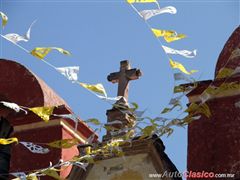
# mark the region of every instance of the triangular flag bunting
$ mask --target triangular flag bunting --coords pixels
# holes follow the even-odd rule
[[[79,83],[80,85],[85,88],[93,92],[101,94],[107,97],[107,94],[103,85],[101,84],[99,84],[93,85],[80,82]]]
[[[60,67],[56,68],[56,70],[66,77],[68,80],[72,81],[76,81],[78,80],[79,66],[72,66],[68,67]]]
[[[60,175],[56,172],[60,170],[54,168],[50,168],[42,171],[41,172],[41,173],[51,177],[58,180],[64,180],[59,176]]]
[[[35,107],[33,108],[29,108],[30,112],[31,111],[41,118],[46,122],[48,122],[50,118],[50,117],[52,114],[55,107]]]
[[[183,56],[187,58],[194,58],[196,56],[197,52],[197,51],[196,49],[192,51],[184,50],[178,50],[170,48],[166,46],[162,45],[163,50],[164,48],[165,53],[170,54],[174,54]]]
[[[18,142],[21,144],[25,147],[30,151],[33,153],[40,154],[46,154],[50,151],[49,150],[48,148],[44,148],[41,146],[34,144],[30,142]]]
[[[185,67],[180,63],[176,61],[174,61],[171,59],[168,61],[170,62],[170,66],[173,68],[177,68],[178,69],[182,72],[189,75],[194,73],[199,71],[195,70],[187,71]]]
[[[156,29],[153,28],[151,29],[154,35],[158,38],[160,37],[164,37],[165,41],[169,43],[175,41],[185,38],[186,38],[186,35],[184,34],[179,34],[175,31],[170,30],[166,30]]]
[[[180,72],[178,73],[174,73],[174,80],[177,81],[184,80],[191,83],[192,82],[195,80],[192,78],[191,79],[187,77],[187,76]]]
[[[70,52],[67,51],[62,48],[54,47],[37,47],[31,51],[30,54],[31,54],[36,57],[40,59],[44,59],[47,54],[53,50],[56,50],[61,53],[66,55],[70,55]]]
[[[63,148],[67,149],[65,148],[70,148],[75,145],[78,145],[79,144],[79,140],[75,138],[73,139],[68,139],[58,140],[47,144],[48,146],[56,148]]]
[[[170,14],[176,14],[177,12],[176,8],[172,6],[168,6],[163,8],[158,9],[146,10],[140,11],[139,13],[143,18],[145,21],[148,20],[153,17],[158,15],[167,13]]]
[[[18,143],[18,139],[14,137],[15,138],[10,138],[6,139],[4,138],[0,138],[0,144],[3,145],[7,145],[15,142]]]
[[[9,41],[11,41],[13,43],[17,43],[21,41],[23,41],[27,42],[31,39],[30,38],[31,29],[33,25],[36,21],[34,21],[30,26],[28,30],[24,36],[18,35],[20,34],[13,33],[7,34],[3,36],[3,37]]]
[[[187,37],[186,36],[185,34],[178,34],[175,36],[164,36],[165,41],[169,43],[175,41],[180,40]]]
[[[4,26],[6,25],[8,21],[8,17],[6,16],[7,15],[2,12],[0,12],[0,15],[2,19],[2,27],[6,27]]]
[[[192,115],[200,113],[205,115],[205,116],[209,118],[211,115],[211,114],[210,110],[207,104],[206,103],[202,104],[199,104],[199,105],[195,103],[191,103],[190,106],[184,111],[190,113]]]
[[[155,36],[157,37],[172,36],[176,36],[177,35],[176,31],[169,30],[165,30],[155,29],[153,28],[151,29]]]
[[[24,111],[26,115],[27,113],[27,111],[22,108],[18,105],[14,103],[7,102],[3,101],[0,101],[0,104],[1,102],[4,106],[14,110],[16,112],[20,112],[20,110]]]

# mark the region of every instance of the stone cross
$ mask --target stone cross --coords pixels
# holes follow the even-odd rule
[[[138,69],[134,68],[135,69],[131,69],[129,61],[125,60],[120,62],[120,70],[121,71],[112,73],[107,77],[108,81],[109,81],[113,83],[118,83],[118,94],[116,95],[124,97],[127,104],[128,98],[129,82],[130,80],[134,80],[139,79],[140,76],[142,76],[142,72]]]
[[[134,68],[135,69],[131,69],[129,61],[125,60],[120,62],[120,71],[118,72],[111,73],[107,78],[110,82],[114,83],[118,83],[118,96],[122,96],[123,98],[116,102],[116,104],[120,104],[125,106],[128,107],[128,99],[129,81],[139,79],[140,76],[142,76],[142,72],[138,69]],[[106,114],[108,119],[107,119],[109,124],[110,123],[117,120],[123,122],[120,124],[110,124],[105,126],[112,127],[116,130],[113,131],[119,131],[117,130],[129,128],[134,124],[135,119],[134,119],[129,115],[127,111],[122,111],[121,109],[113,107],[112,109],[107,110]],[[120,136],[126,133],[127,132],[121,132],[120,134],[112,135],[111,132],[111,127],[110,130],[107,130],[107,134],[103,137],[103,141],[107,141],[113,138],[113,137]]]

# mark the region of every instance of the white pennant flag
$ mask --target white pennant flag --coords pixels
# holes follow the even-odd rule
[[[96,136],[96,133],[98,129],[95,129],[93,133],[88,137],[85,143],[86,144],[92,144]]]
[[[114,121],[106,123],[105,125],[112,125],[119,124],[123,124],[123,122],[118,120],[114,120]]]
[[[81,168],[85,171],[86,171],[86,169],[89,164],[90,163],[84,163],[76,161],[77,162],[71,162],[72,164]]]
[[[77,130],[79,120],[77,115],[73,114],[58,114],[60,115],[56,114],[53,114],[54,116],[59,117],[70,119],[73,121],[74,121],[75,125],[75,130]]]
[[[205,92],[203,93],[198,97],[200,98],[202,105],[204,103],[211,98],[211,95]]]
[[[122,97],[123,96],[112,97],[104,96],[96,94],[96,96],[103,100],[110,101],[117,101],[121,99]]]
[[[140,11],[139,13],[145,21],[146,20],[147,20],[157,15],[163,14],[165,13],[172,14],[176,14],[177,12],[176,8],[172,6],[168,6],[163,8],[158,9],[146,10]]]
[[[193,82],[193,80],[192,80],[184,75],[185,74],[178,72],[180,73],[174,73],[174,80],[177,81],[184,80],[188,82]]]
[[[120,135],[120,134],[129,132],[129,131],[134,129],[136,127],[133,127],[129,128],[124,128],[117,131],[110,131],[110,134],[113,136]]]
[[[196,56],[197,52],[197,51],[196,49],[192,51],[184,50],[177,50],[170,48],[166,46],[161,45],[163,46],[162,47],[167,54],[175,54],[183,56],[187,58],[194,58]]]
[[[58,164],[53,167],[59,167],[64,166],[69,167],[67,166],[73,165],[77,166],[81,168],[85,171],[86,171],[86,169],[89,164],[90,163],[84,163],[76,161],[77,162],[73,161],[69,161],[63,162],[63,160],[60,160]]]
[[[19,178],[21,180],[27,180],[27,175],[23,172],[17,172],[13,173],[9,173],[12,175],[18,178],[16,178],[17,180]]]
[[[229,58],[230,60],[240,56],[240,48],[236,48],[231,54],[231,56]]]
[[[232,75],[239,74],[240,72],[240,67],[238,67],[233,71]]]
[[[67,118],[73,120],[74,122],[78,122],[79,120],[77,116],[78,115],[72,114],[53,114],[53,115],[58,117]]]
[[[180,99],[186,94],[183,94],[181,95],[171,99],[169,103],[169,105],[174,105],[180,103]]]
[[[14,43],[19,43],[17,42],[23,41],[28,42],[30,39],[30,35],[32,26],[33,26],[36,21],[36,19],[30,26],[28,30],[24,36],[18,35],[20,34],[12,33],[1,36],[8,40]]]
[[[69,166],[73,164],[69,161],[64,162],[63,159],[60,159],[58,164],[53,167]]]
[[[240,101],[239,101],[235,103],[235,107],[238,108],[240,108]]]
[[[134,115],[135,115],[137,119],[142,117],[146,110],[142,111],[134,111]]]
[[[9,108],[14,110],[16,112],[20,112],[20,110],[24,111],[26,115],[27,113],[27,111],[17,105],[18,104],[6,102],[4,101],[0,101],[0,103],[1,103],[5,106]]]
[[[194,120],[197,120],[201,118],[201,115],[197,116],[191,118]]]
[[[76,81],[78,80],[79,66],[73,66],[69,67],[60,67],[56,68],[56,70],[66,77],[68,80],[72,81]]]
[[[42,154],[46,154],[50,151],[49,150],[48,148],[44,148],[38,145],[36,145],[30,142],[18,142],[21,144],[27,148],[27,149],[33,153]]]

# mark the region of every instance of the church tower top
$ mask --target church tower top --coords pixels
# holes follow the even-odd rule
[[[7,101],[16,103],[26,107],[47,106],[66,105],[64,106],[68,107],[67,103],[55,93],[52,89],[47,86],[45,82],[35,75],[24,66],[16,62],[8,60],[0,59],[0,80],[1,84],[0,93],[0,99],[3,101]]]
[[[227,68],[235,70],[236,68],[240,67],[240,26],[238,26],[232,34],[226,43],[223,49],[218,58],[218,59],[215,71],[215,79],[218,74],[219,71],[223,68]],[[239,71],[240,73],[240,70]]]

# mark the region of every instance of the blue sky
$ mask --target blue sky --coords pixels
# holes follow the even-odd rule
[[[9,16],[9,22],[1,34],[14,33],[24,34],[32,22],[37,18],[37,22],[32,29],[31,40],[27,43],[20,44],[30,50],[36,47],[52,46],[63,47],[71,52],[72,56],[68,57],[55,53],[49,54],[46,59],[55,66],[69,66],[76,65],[80,66],[79,81],[90,83],[103,83],[110,97],[116,96],[117,86],[108,82],[106,78],[108,74],[119,70],[119,62],[126,59],[130,60],[132,67],[139,67],[145,75],[139,80],[132,82],[130,86],[129,101],[138,103],[141,109],[147,108],[147,116],[156,117],[167,104],[171,97],[174,84],[173,75],[166,56],[155,38],[145,23],[131,8],[124,0],[99,1],[85,0],[65,1],[43,0],[39,1],[21,0],[1,0],[1,10]],[[175,60],[183,63],[187,69],[198,69],[200,72],[193,76],[204,80],[213,78],[217,58],[224,44],[233,31],[239,24],[239,0],[215,1],[201,1],[189,0],[181,1],[175,0],[173,1],[159,1],[161,7],[168,6],[175,6],[178,11],[175,15],[166,14],[154,17],[148,21],[154,28],[176,30],[177,32],[186,34],[188,38],[168,44],[162,41],[166,45],[176,49],[198,50],[198,56],[193,59],[188,59],[178,56],[173,56]],[[53,69],[42,62],[27,54],[12,44],[1,38],[1,57],[14,60],[26,66],[43,80],[59,94],[82,119],[95,117],[106,123],[105,111],[111,108],[109,104],[97,98],[87,91],[77,85],[73,84]],[[187,129],[176,128],[174,133],[170,138],[162,137],[166,148],[166,152],[180,171],[186,170],[187,147]],[[145,9],[156,8],[156,4],[145,4],[136,6],[141,10]],[[180,113],[178,112],[171,114],[172,118]]]

